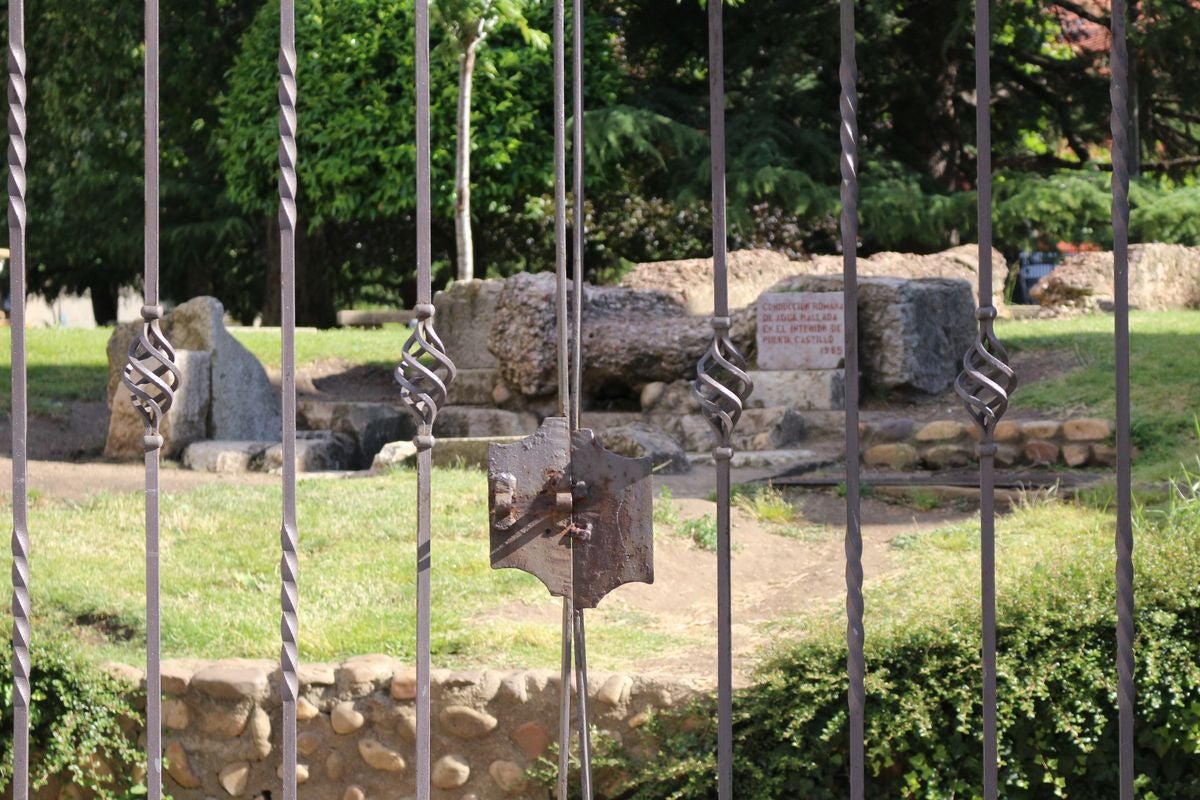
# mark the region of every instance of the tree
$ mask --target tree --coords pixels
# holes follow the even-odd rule
[[[143,23],[141,6],[93,0],[44,0],[28,23],[29,85],[29,289],[53,298],[63,291],[90,292],[96,319],[102,323],[115,319],[119,288],[138,284],[143,270],[142,201]],[[162,3],[161,140],[161,259],[164,296],[178,298],[200,293],[218,294],[236,312],[248,312],[243,283],[258,263],[255,236],[226,198],[211,138],[217,117],[214,102],[241,33],[258,4],[252,0],[166,0]]]
[[[455,124],[456,135],[454,188],[455,194],[454,218],[455,222],[457,280],[471,280],[474,276],[473,243],[470,200],[470,181],[472,92],[478,52],[491,32],[501,25],[511,25],[517,27],[526,43],[543,50],[550,40],[545,33],[531,28],[525,14],[526,3],[522,0],[439,0],[433,7],[434,14],[447,31],[458,62],[458,94]]]
[[[412,300],[414,272],[415,154],[413,7],[411,0],[307,0],[298,6],[299,162],[298,315],[306,324],[331,325],[336,308],[363,301],[398,303]],[[492,275],[541,268],[552,262],[552,227],[543,199],[552,194],[552,76],[549,51],[531,46],[518,25],[497,25],[477,54],[476,73],[482,77],[473,90],[473,215],[479,227],[475,253]],[[218,143],[231,200],[263,229],[273,225],[277,207],[276,67],[278,2],[265,6],[243,38],[223,97]],[[432,127],[433,251],[435,276],[440,282],[451,276],[454,253],[454,140],[458,97],[458,66],[449,58],[434,58],[431,79]],[[598,19],[588,55],[598,101],[609,102],[616,77],[610,35]],[[552,5],[544,0],[529,0],[523,10],[531,30],[548,27]],[[277,293],[277,275],[264,294],[268,305]],[[266,305],[263,319],[275,319],[275,310]]]

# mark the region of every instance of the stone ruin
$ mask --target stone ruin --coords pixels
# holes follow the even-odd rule
[[[636,267],[622,287],[583,286],[583,424],[597,430],[606,447],[627,455],[651,455],[658,470],[679,472],[709,461],[714,439],[690,392],[696,363],[711,343],[709,261],[683,261]],[[844,395],[842,278],[828,262],[797,262],[759,251],[731,254],[732,338],[747,358],[755,386],[734,439],[739,466],[790,466],[812,454],[806,447],[821,433],[838,439],[843,426]],[[460,371],[435,427],[441,463],[483,463],[487,442],[528,436],[556,407],[557,356],[553,274],[525,274],[459,283],[436,295],[437,330]],[[975,334],[973,264],[959,249],[943,255],[915,257],[917,278],[905,277],[895,254],[861,260],[858,318],[863,389],[900,397],[933,397],[949,390]],[[163,322],[166,333],[179,350],[185,384],[167,421],[165,452],[190,468],[213,471],[276,470],[282,466],[278,394],[260,364],[223,328],[221,304],[211,298],[197,298],[175,309]],[[383,467],[411,459],[414,425],[397,396],[384,402],[302,395],[298,404],[297,468],[301,471],[352,470]],[[114,402],[105,454],[116,459],[141,457],[141,424],[127,402]],[[121,326],[110,341],[110,402],[117,392],[126,350],[137,326]],[[901,275],[870,275],[884,269]]]

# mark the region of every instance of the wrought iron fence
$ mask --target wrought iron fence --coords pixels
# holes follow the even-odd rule
[[[722,800],[733,798],[733,730],[730,478],[733,433],[753,385],[731,340],[726,265],[725,129],[722,4],[711,1],[708,5],[714,304],[712,344],[697,366],[695,393],[716,436],[718,641],[717,646],[718,706],[717,796]],[[396,373],[401,397],[417,418],[418,481],[416,569],[417,603],[416,782],[419,799],[430,794],[430,690],[431,458],[433,425],[456,370],[434,328],[431,288],[430,80],[428,0],[416,0],[417,230],[418,291],[415,330],[402,348]],[[982,568],[983,796],[998,798],[995,571],[994,432],[1017,380],[995,331],[991,273],[990,0],[976,0],[979,297],[977,342],[966,354],[956,387],[979,432]],[[158,0],[145,0],[145,301],[142,330],[131,346],[123,383],[145,424],[147,663],[147,780],[150,800],[162,798],[158,545],[160,428],[180,381],[174,351],[160,329],[158,242]],[[29,797],[30,653],[31,623],[27,472],[26,293],[26,69],[24,0],[12,0],[8,6],[9,126],[8,166],[12,352],[13,798]],[[296,798],[296,705],[298,697],[299,534],[296,523],[295,240],[297,221],[297,60],[294,0],[281,0],[279,69],[279,205],[282,316],[283,494],[281,537],[281,623],[282,774],[284,800]],[[859,467],[857,285],[858,194],[856,29],[854,0],[840,0],[841,236],[844,270],[846,402],[846,574],[849,797],[865,798],[865,646]],[[1134,673],[1133,540],[1131,514],[1128,261],[1130,122],[1125,0],[1113,0],[1111,74],[1117,431],[1117,656],[1121,800],[1133,799]],[[560,417],[564,429],[580,432],[582,283],[577,269],[568,300],[567,241],[565,0],[554,0],[554,161]],[[583,606],[595,603],[578,596],[589,575],[571,570],[564,600],[559,797],[566,797],[572,665],[579,684],[583,795],[590,799]],[[584,216],[582,0],[573,0],[573,263],[583,264]],[[590,488],[578,481],[553,498],[568,522],[559,532],[586,556],[593,522],[581,523]],[[506,476],[492,476],[493,522],[500,492],[513,502]],[[563,457],[570,460],[578,444],[573,437]],[[649,563],[642,572],[618,581],[646,579]]]

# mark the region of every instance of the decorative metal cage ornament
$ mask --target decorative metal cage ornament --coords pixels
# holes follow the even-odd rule
[[[563,597],[558,796],[562,800],[569,796],[568,774],[571,733],[571,678],[573,666],[577,686],[580,788],[584,800],[593,798],[589,725],[585,609],[596,607],[609,592],[628,582],[653,583],[653,509],[650,458],[627,458],[604,449],[592,430],[581,427],[583,270],[585,231],[583,223],[583,12],[580,0],[573,5],[574,171],[574,280],[568,301],[566,229],[566,149],[565,10],[563,0],[554,4],[556,307],[558,359],[558,415],[546,418],[535,433],[514,444],[490,444],[488,469],[491,566],[518,569],[538,577],[553,596]]]

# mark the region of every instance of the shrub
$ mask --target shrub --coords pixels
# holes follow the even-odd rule
[[[71,653],[66,645],[55,642],[37,642],[32,661],[31,756],[31,788],[36,789],[47,785],[54,778],[65,779],[102,800],[115,800],[145,795],[144,789],[131,777],[139,765],[144,769],[145,761],[135,744],[133,733],[138,717],[126,696],[128,688]],[[3,648],[0,664],[0,682],[5,698],[0,739],[0,789],[6,788],[12,777],[12,733],[13,727],[11,649]]]
[[[999,597],[998,666],[1001,795],[1009,800],[1115,797],[1118,737],[1110,518],[1061,506],[1022,512],[1003,524],[1007,553],[1016,553]],[[981,784],[980,638],[978,612],[966,605],[930,616],[915,610],[902,623],[867,627],[866,793],[872,798],[978,798]],[[1188,474],[1172,484],[1171,501],[1163,507],[1138,511],[1137,719],[1136,759],[1139,797],[1156,800],[1200,798],[1200,500],[1200,479]],[[735,795],[756,800],[820,800],[846,797],[848,765],[844,640],[834,630],[818,630],[767,661],[753,686],[739,693],[735,710]],[[638,800],[697,800],[715,797],[715,725],[684,732],[658,721],[662,756],[637,774],[622,797]],[[926,548],[977,541],[977,533],[956,531],[933,534]],[[1044,551],[1054,563],[1053,572],[1022,561],[1021,548]],[[714,719],[711,700],[705,700],[690,718]],[[1057,529],[1029,533],[1055,516],[1063,520]],[[904,603],[914,602],[902,586],[886,590]],[[969,550],[942,555],[968,561]]]

